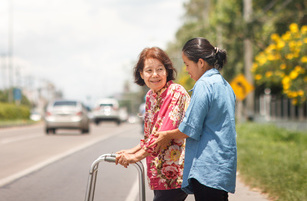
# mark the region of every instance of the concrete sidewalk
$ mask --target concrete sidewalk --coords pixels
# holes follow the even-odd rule
[[[251,189],[242,182],[238,176],[237,177],[236,190],[235,194],[233,194],[229,193],[229,201],[269,201],[269,199],[265,195],[258,191]],[[194,201],[194,197],[193,195],[189,195],[185,201]]]
[[[247,186],[241,181],[239,176],[237,176],[236,189],[236,190],[235,194],[233,194],[229,193],[229,201],[269,201],[269,200],[266,195],[265,195],[258,191],[253,189],[251,189]]]
[[[229,201],[269,201],[269,199],[264,195],[258,191],[251,189],[242,182],[238,176],[237,177],[236,190],[235,194],[233,194],[229,193]],[[153,193],[149,188],[147,184],[146,187],[146,200],[150,201],[153,200]],[[188,195],[188,196],[185,201],[193,201],[195,200],[193,195],[192,194]]]

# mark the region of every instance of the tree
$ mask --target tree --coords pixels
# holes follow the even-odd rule
[[[291,23],[295,23],[301,26],[307,24],[307,4],[306,0],[261,0],[253,1],[253,14],[249,23],[245,23],[243,17],[243,0],[190,0],[184,4],[185,13],[183,17],[183,23],[176,33],[175,41],[168,44],[167,51],[172,58],[177,58],[181,56],[181,49],[186,41],[195,37],[202,37],[206,38],[214,45],[226,49],[228,54],[228,63],[222,72],[226,80],[230,81],[238,74],[243,72],[244,60],[243,62],[244,49],[243,42],[246,37],[250,38],[253,44],[254,56],[265,50],[271,41],[271,35],[274,33],[281,35],[285,33]],[[183,64],[179,68],[179,80],[181,79]]]
[[[0,102],[7,103],[9,102],[9,91],[8,89],[6,90],[0,90]],[[31,103],[28,99],[23,93],[22,95],[20,104],[22,104],[20,105],[31,107]]]

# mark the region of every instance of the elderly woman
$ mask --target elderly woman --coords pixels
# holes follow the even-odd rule
[[[147,92],[146,101],[144,133],[144,139],[135,147],[130,149],[117,152],[116,164],[119,163],[127,168],[129,163],[134,163],[146,158],[147,164],[147,175],[151,189],[154,190],[154,201],[183,201],[188,195],[181,190],[182,177],[184,161],[184,155],[185,139],[173,140],[163,149],[158,151],[154,151],[154,147],[148,147],[154,142],[156,138],[153,134],[159,131],[163,131],[176,129],[179,125],[184,116],[185,109],[187,108],[190,98],[185,89],[181,85],[173,83],[176,71],[168,55],[162,49],[155,47],[150,48],[145,48],[141,53],[138,61],[134,69],[134,73],[135,83],[141,86],[146,85],[151,89]]]

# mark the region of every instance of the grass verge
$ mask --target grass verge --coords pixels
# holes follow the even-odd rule
[[[237,126],[238,163],[238,170],[245,183],[253,187],[259,188],[263,192],[268,194],[273,200],[284,201],[296,201],[307,200],[307,149],[307,132],[299,132],[289,131],[285,129],[279,128],[273,125],[267,125],[252,123],[245,123]]]
[[[18,126],[29,125],[37,123],[37,122],[31,120],[27,120],[22,119],[18,120],[0,120],[0,128],[7,127]]]

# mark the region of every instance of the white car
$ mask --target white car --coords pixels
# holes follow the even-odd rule
[[[113,121],[120,125],[121,121],[120,115],[120,111],[119,104],[117,100],[112,98],[107,98],[97,101],[92,114],[93,114],[93,120],[97,126],[100,122],[105,121]]]
[[[71,100],[58,100],[52,102],[48,104],[45,116],[45,130],[48,135],[51,131],[54,135],[55,134],[57,129],[77,129],[81,130],[82,133],[89,133],[89,127],[90,121],[88,116],[86,107],[80,102],[79,101]]]

